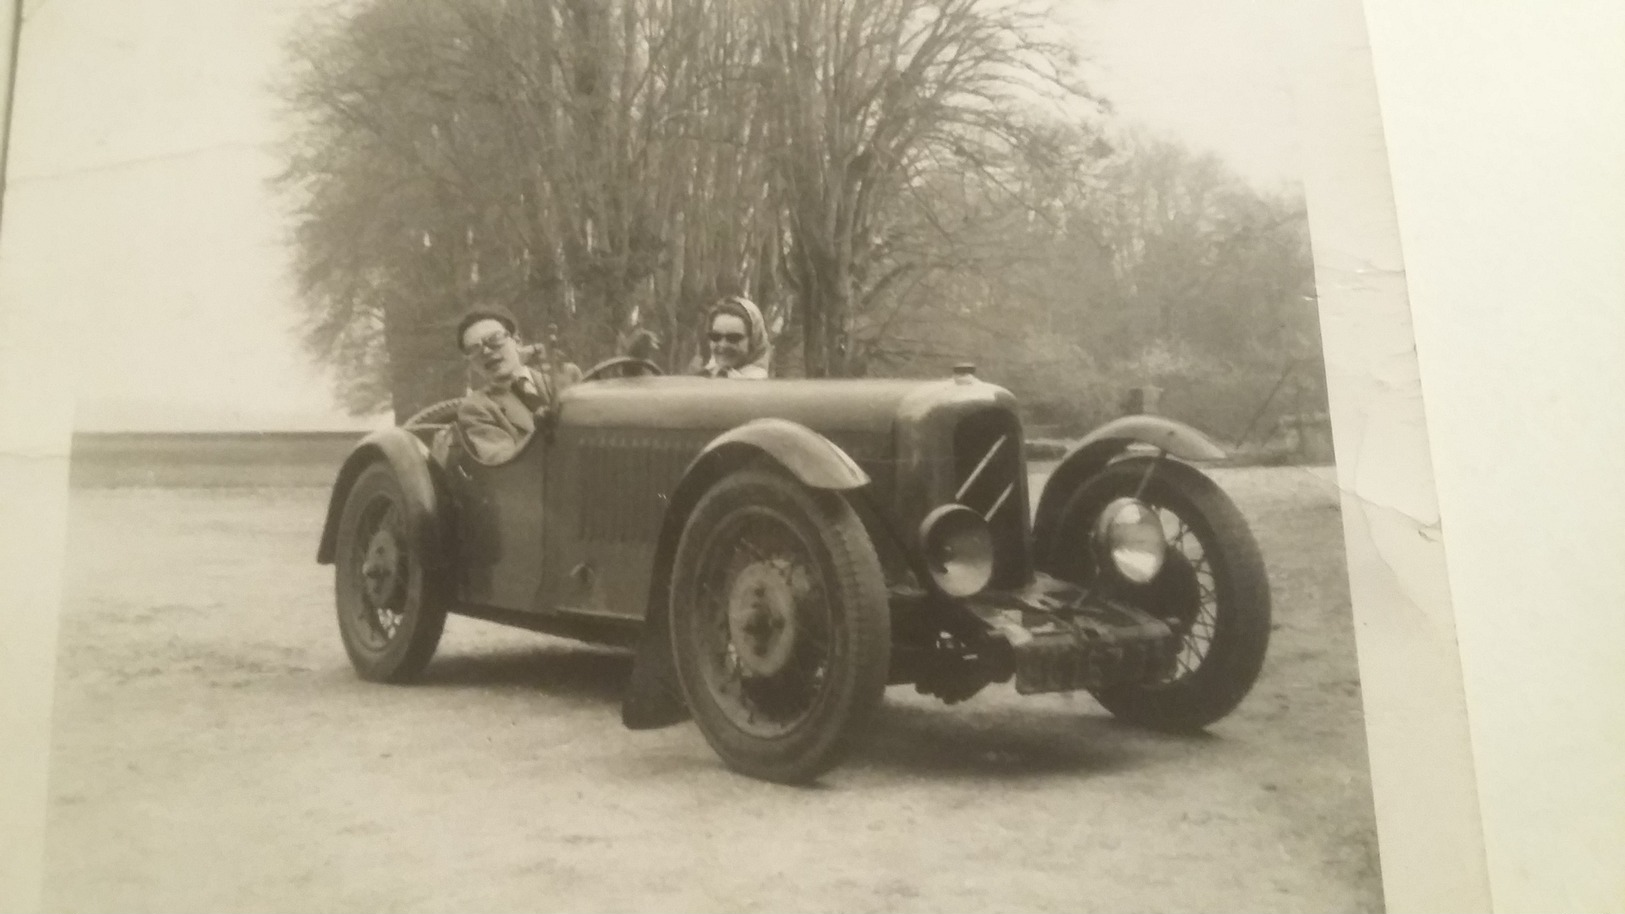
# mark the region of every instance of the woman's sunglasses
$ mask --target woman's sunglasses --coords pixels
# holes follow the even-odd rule
[[[746,335],[742,333],[732,332],[725,333],[721,332],[711,332],[708,339],[713,343],[726,342],[737,345],[745,341]]]

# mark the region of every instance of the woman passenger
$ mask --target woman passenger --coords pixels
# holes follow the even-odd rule
[[[735,296],[724,299],[707,312],[706,324],[709,358],[698,373],[711,378],[744,379],[765,379],[769,377],[771,354],[765,322],[759,308],[746,298]]]

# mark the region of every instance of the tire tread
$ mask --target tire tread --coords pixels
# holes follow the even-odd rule
[[[370,681],[401,684],[416,681],[436,652],[446,622],[448,602],[444,577],[426,567],[413,542],[404,544],[420,575],[418,606],[401,623],[409,628],[403,644],[392,643],[375,655],[352,641],[344,616],[351,609],[344,576],[350,571],[354,550],[362,548],[356,541],[361,509],[378,489],[391,496],[404,508],[404,496],[389,464],[380,459],[363,470],[349,490],[340,520],[338,547],[335,563],[335,601],[342,642],[353,667],[362,678]]]
[[[1191,466],[1165,459],[1154,474],[1151,485],[1189,503],[1195,517],[1181,516],[1189,525],[1205,525],[1204,550],[1223,543],[1223,557],[1214,561],[1220,613],[1214,640],[1199,667],[1184,679],[1158,686],[1125,685],[1096,690],[1093,695],[1114,716],[1153,729],[1180,732],[1201,730],[1232,712],[1249,693],[1262,670],[1270,634],[1272,612],[1269,581],[1260,550],[1241,511],[1214,481]],[[1145,471],[1148,458],[1134,457],[1115,462],[1079,487],[1062,512],[1057,539],[1045,558],[1053,568],[1057,551],[1069,537],[1078,535],[1076,512],[1113,495],[1132,493]]]
[[[765,780],[794,784],[810,782],[837,765],[867,727],[882,698],[889,676],[891,628],[880,561],[857,514],[841,494],[807,489],[786,474],[763,468],[750,468],[726,477],[701,499],[690,516],[677,548],[671,591],[675,661],[686,700],[708,742],[731,768]],[[833,698],[843,704],[829,714],[832,722],[822,730],[773,741],[774,745],[763,745],[733,730],[692,680],[697,674],[685,674],[683,610],[677,603],[695,559],[696,544],[704,527],[727,515],[729,502],[753,496],[782,498],[806,514],[816,531],[832,580],[825,584],[846,610],[833,621],[846,625],[846,641],[853,678],[846,695]]]

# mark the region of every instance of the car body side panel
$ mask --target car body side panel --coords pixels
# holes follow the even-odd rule
[[[646,606],[654,553],[667,503],[684,470],[712,436],[708,431],[638,428],[601,428],[561,425],[554,441],[553,482],[547,499],[543,583],[530,602],[532,610],[641,618]]]
[[[534,612],[641,618],[648,605],[655,553],[667,505],[685,470],[711,441],[751,420],[770,416],[814,424],[860,464],[889,466],[889,437],[896,403],[919,383],[877,382],[728,382],[697,378],[662,377],[609,380],[570,388],[561,397],[556,427],[547,445],[549,482],[545,499],[541,569],[525,607]]]
[[[532,436],[515,456],[499,465],[482,465],[459,449],[449,475],[457,507],[453,521],[460,559],[459,594],[464,603],[509,610],[528,609],[543,573],[543,547],[544,497],[552,451],[543,435]]]
[[[612,429],[569,426],[558,429],[553,467],[555,486],[550,487],[546,513],[545,573],[532,606],[537,612],[560,611],[639,618],[645,613],[656,570],[655,557],[664,521],[687,470],[717,436],[716,429],[682,430],[651,428]],[[882,437],[847,433],[847,442],[875,451],[885,444]]]
[[[461,486],[458,522],[465,599],[475,604],[542,614],[577,614],[603,618],[642,619],[659,572],[654,566],[664,518],[683,473],[709,443],[755,419],[786,419],[829,439],[871,479],[862,494],[884,514],[896,517],[899,450],[913,460],[933,449],[923,441],[898,442],[897,421],[900,413],[919,423],[923,413],[938,411],[945,432],[959,408],[1000,403],[1009,396],[990,386],[937,381],[850,380],[732,382],[699,378],[649,377],[590,382],[563,391],[551,435],[531,442],[517,459],[498,467],[470,466]],[[922,492],[910,492],[909,517],[932,506]]]

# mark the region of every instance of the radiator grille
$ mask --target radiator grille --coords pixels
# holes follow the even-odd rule
[[[994,574],[990,586],[1002,588],[1020,587],[1031,578],[1031,568],[1027,545],[1029,509],[1021,427],[1017,418],[1006,409],[986,409],[968,415],[961,420],[955,430],[954,442],[956,490],[954,500],[984,514],[991,527],[995,545]]]

